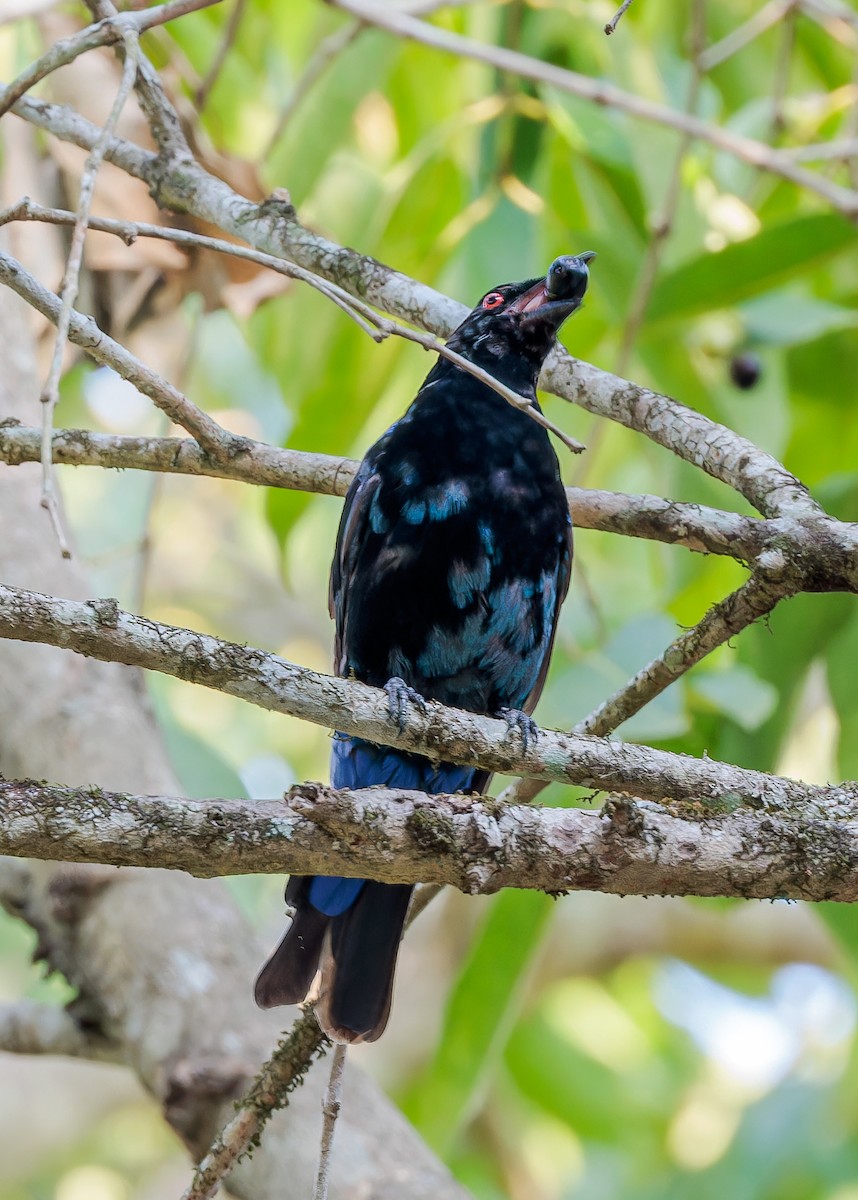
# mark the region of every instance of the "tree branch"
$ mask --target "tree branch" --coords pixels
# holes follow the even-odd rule
[[[449,334],[469,310],[463,305],[365,255],[335,244],[301,226],[292,207],[274,196],[258,206],[194,163],[185,163],[180,171],[165,170],[155,155],[120,139],[114,139],[105,157],[129,173],[147,182],[162,206],[195,215],[263,251],[288,258],[385,311],[444,337]],[[739,491],[765,516],[816,514],[822,512],[805,487],[776,460],[743,437],[674,400],[575,359],[559,349],[550,358],[539,382],[548,391],[641,433]],[[24,97],[14,107],[17,114],[66,141],[88,149],[98,135],[98,128],[67,108]]]
[[[242,448],[244,439],[225,430],[209,416],[194,405],[174,387],[101,330],[93,319],[71,310],[68,331],[69,340],[78,345],[97,362],[110,366],[148,397],[175,422],[194,436],[206,452],[216,458],[228,457]],[[0,251],[0,282],[8,286],[54,324],[59,322],[62,306],[60,299],[34,279],[15,258]]]
[[[818,194],[850,220],[858,221],[858,191],[838,185],[822,176],[801,168],[791,159],[767,145],[696,117],[627,92],[603,80],[595,80],[576,72],[555,66],[514,50],[479,42],[376,3],[366,3],[362,0],[330,0],[333,6],[367,23],[380,27],[397,36],[414,40],[442,51],[488,64],[500,70],[537,82],[544,83],[582,98],[703,140],[753,166],[778,176]]]
[[[292,489],[333,496],[344,496],[359,464],[355,460],[273,446],[247,438],[239,452],[227,460],[214,461],[191,439],[126,436],[69,429],[54,431],[52,442],[53,461],[58,464],[136,470],[228,479],[254,485]],[[570,510],[575,527],[632,536],[679,545],[693,551],[731,556],[745,562],[754,561],[774,535],[781,541],[804,538],[804,527],[792,522],[769,522],[700,505],[671,501],[655,496],[566,487]],[[11,466],[39,460],[39,431],[0,418],[0,460]]]
[[[509,886],[561,893],[574,889],[623,894],[858,900],[858,793],[853,795],[847,819],[834,819],[822,805],[814,812],[762,814],[741,809],[736,795],[716,814],[695,805],[678,816],[655,805],[614,797],[599,811],[504,805],[494,800],[373,788],[350,792],[314,784],[297,785],[281,800],[192,800],[21,782],[0,782],[0,852],[51,859],[165,867],[204,877],[242,873],[334,874],[392,882],[448,884],[470,894],[492,893]]]
[[[122,1062],[120,1048],[97,1031],[85,1030],[74,1018],[68,1010],[57,1006],[24,1000],[0,1006],[0,1051],[28,1055],[58,1055],[110,1062]]]
[[[135,12],[124,12],[116,14],[89,26],[74,35],[57,41],[50,49],[6,87],[0,88],[0,116],[4,115],[13,105],[43,78],[92,49],[121,42],[129,31],[138,34],[186,14],[219,2],[219,0],[170,0],[169,3]]]
[[[653,800],[723,801],[726,796],[773,810],[802,806],[805,812],[851,814],[856,797],[854,788],[818,788],[709,759],[702,759],[596,738],[543,731],[527,750],[521,750],[505,722],[428,701],[425,712],[414,709],[403,731],[391,720],[386,693],[353,680],[323,675],[257,649],[239,646],[210,636],[136,617],[120,610],[114,600],[70,601],[0,585],[0,637],[51,644],[102,660],[152,669],[224,692],[264,708],[437,759],[479,766],[498,772],[630,794]]]

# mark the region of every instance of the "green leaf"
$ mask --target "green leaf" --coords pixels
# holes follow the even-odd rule
[[[653,290],[647,312],[647,320],[685,318],[735,304],[769,290],[777,283],[794,279],[796,274],[810,270],[841,251],[855,246],[855,227],[845,219],[834,215],[812,215],[766,227],[754,237],[731,245],[719,252],[704,254],[659,280]]]
[[[489,914],[456,983],[448,1003],[440,1042],[430,1067],[413,1084],[402,1108],[432,1147],[442,1152],[450,1148],[459,1131],[474,1111],[520,1011],[527,969],[540,943],[540,936],[554,905],[551,898],[537,891],[503,891],[493,902]]]
[[[752,339],[779,345],[789,345],[812,341],[829,332],[858,324],[858,312],[817,298],[796,288],[789,288],[770,293],[748,302],[741,308],[746,330]]]
[[[726,670],[694,673],[689,680],[691,690],[721,712],[730,717],[745,730],[755,730],[772,714],[777,704],[778,692],[773,685],[763,680],[748,667],[737,663]]]

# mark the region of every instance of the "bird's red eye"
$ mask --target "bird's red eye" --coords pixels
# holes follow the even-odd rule
[[[499,308],[504,304],[505,300],[504,296],[498,292],[492,292],[485,297],[482,302],[482,308],[486,310],[493,310]]]

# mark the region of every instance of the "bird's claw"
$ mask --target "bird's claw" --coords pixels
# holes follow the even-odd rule
[[[536,743],[539,735],[539,728],[535,721],[526,713],[522,710],[513,708],[502,708],[497,715],[505,720],[509,732],[517,730],[521,738],[525,753],[530,749],[531,745]]]
[[[423,696],[399,677],[393,677],[385,684],[383,689],[388,699],[388,706],[391,719],[395,722],[400,733],[404,731],[406,723],[409,703],[413,705],[422,713],[426,713],[426,701]]]

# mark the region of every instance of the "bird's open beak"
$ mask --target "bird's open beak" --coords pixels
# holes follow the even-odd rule
[[[595,257],[595,253],[588,251],[574,256],[561,256],[553,262],[544,280],[540,280],[509,305],[507,311],[519,312],[529,318],[548,323],[556,332],[567,318],[581,306],[589,281],[588,263]]]

